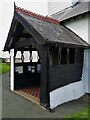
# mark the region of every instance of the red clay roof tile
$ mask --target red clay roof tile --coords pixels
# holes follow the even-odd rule
[[[35,18],[45,21],[57,24],[59,24],[58,20],[45,16],[38,14],[32,12],[24,9],[16,6],[15,11],[22,13]]]

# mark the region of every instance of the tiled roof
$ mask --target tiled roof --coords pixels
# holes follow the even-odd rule
[[[63,26],[64,25],[56,24],[52,23],[38,19],[34,18],[35,17],[28,16],[22,13],[18,12],[19,15],[22,16],[23,19],[27,21],[27,23],[29,23],[46,41],[47,39],[47,42],[55,42],[67,44],[71,44],[85,46],[83,45],[87,46],[86,42],[82,40],[82,39],[69,29]]]
[[[31,12],[32,11],[28,11],[22,8],[16,6],[15,10],[19,12],[27,15],[41,20],[53,23],[58,24],[59,24],[58,20],[45,16]]]
[[[19,26],[20,28],[20,26],[24,28],[29,35],[29,32],[31,36],[36,40],[37,44],[43,44],[52,43],[56,43],[70,45],[85,47],[88,47],[89,45],[77,35],[69,29],[64,26],[60,24],[59,24],[57,20],[52,19],[36,14],[20,8],[16,7],[14,15],[11,26],[7,39],[4,49],[5,51],[11,49],[9,48],[14,48],[16,43],[21,39],[19,35],[19,32],[18,34],[17,31],[20,32]],[[13,34],[15,34],[15,32],[16,32],[18,36],[18,39],[15,38],[17,38],[15,35],[11,40]],[[18,24],[15,30],[15,25],[18,21],[19,25],[18,27]],[[23,33],[24,32],[20,33],[23,34]],[[22,43],[24,44],[23,41]]]

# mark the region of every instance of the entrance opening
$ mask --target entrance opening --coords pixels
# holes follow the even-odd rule
[[[40,103],[40,87],[41,71],[41,62],[40,57],[38,52],[35,48],[31,48],[33,49],[30,49],[30,51],[26,50],[27,51],[18,51],[16,52],[15,63],[15,92],[16,92],[21,95],[37,103]]]

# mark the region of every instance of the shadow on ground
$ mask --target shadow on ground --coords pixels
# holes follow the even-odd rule
[[[74,113],[77,112],[82,109],[86,107],[87,107],[87,103],[84,102],[82,98],[76,101],[69,102],[62,105],[56,108],[54,113],[48,112],[50,111],[45,110],[38,106],[34,103],[16,94],[9,90],[9,73],[6,73],[2,75],[2,117],[5,118],[62,118],[66,116],[69,116]]]

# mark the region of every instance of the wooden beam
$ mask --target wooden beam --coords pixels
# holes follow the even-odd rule
[[[12,32],[16,23],[15,17],[13,17],[13,18],[9,32],[8,37],[6,41],[6,43],[4,48],[5,52],[7,50],[9,50],[8,46],[10,42],[10,37],[11,39]]]
[[[67,59],[66,57],[67,61],[67,64],[69,64],[69,48],[67,48],[67,57],[66,55]]]
[[[18,41],[15,45],[15,49],[22,48],[32,45],[35,40],[34,38],[30,38],[22,41]]]
[[[50,78],[49,74],[50,68],[50,47],[48,47],[46,53],[47,51],[46,57],[46,61],[47,59],[46,64],[46,69],[47,73],[46,71],[47,81],[45,82],[47,82],[46,86],[47,90],[47,95],[46,93],[47,101],[47,106],[46,106],[49,110],[50,106],[50,94],[49,96],[50,88]]]
[[[19,38],[24,38],[29,39],[27,38],[33,37],[29,34],[31,33],[21,33],[19,36]],[[15,33],[12,33],[13,38],[14,37],[18,35],[14,32]]]
[[[27,20],[23,18],[20,14],[16,13],[15,17],[17,20],[18,21],[25,27],[23,28],[27,28],[27,32],[28,30],[29,32],[36,40],[38,44],[45,44],[47,42],[45,38],[43,37],[42,36],[39,32],[36,31],[34,27],[30,24],[29,25],[29,21],[28,23]]]
[[[45,107],[49,107],[50,103],[49,102],[49,74],[48,76],[49,72],[49,67],[48,69],[49,65],[49,54],[47,50],[48,50],[47,46],[43,45],[39,45],[35,39],[34,38],[31,38],[27,39],[22,42],[17,42],[16,46],[15,44],[15,49],[16,49],[20,48],[20,49],[25,50],[23,49],[22,48],[28,46],[32,46],[37,49],[37,50],[39,53],[41,61],[41,74],[40,89],[40,101],[41,105]]]
[[[21,51],[31,51],[29,50],[33,51],[37,51],[37,49],[35,48],[29,48],[31,47],[26,48],[22,47],[24,48],[18,48],[14,50]]]
[[[57,47],[59,48],[58,54],[59,64],[62,64],[60,63],[61,61],[61,47]]]
[[[12,41],[11,47],[14,48],[15,43],[18,41],[19,37],[21,34],[24,28],[18,21],[17,23],[16,30],[15,34],[16,34],[13,38],[13,43]],[[13,34],[13,31],[12,32]]]

